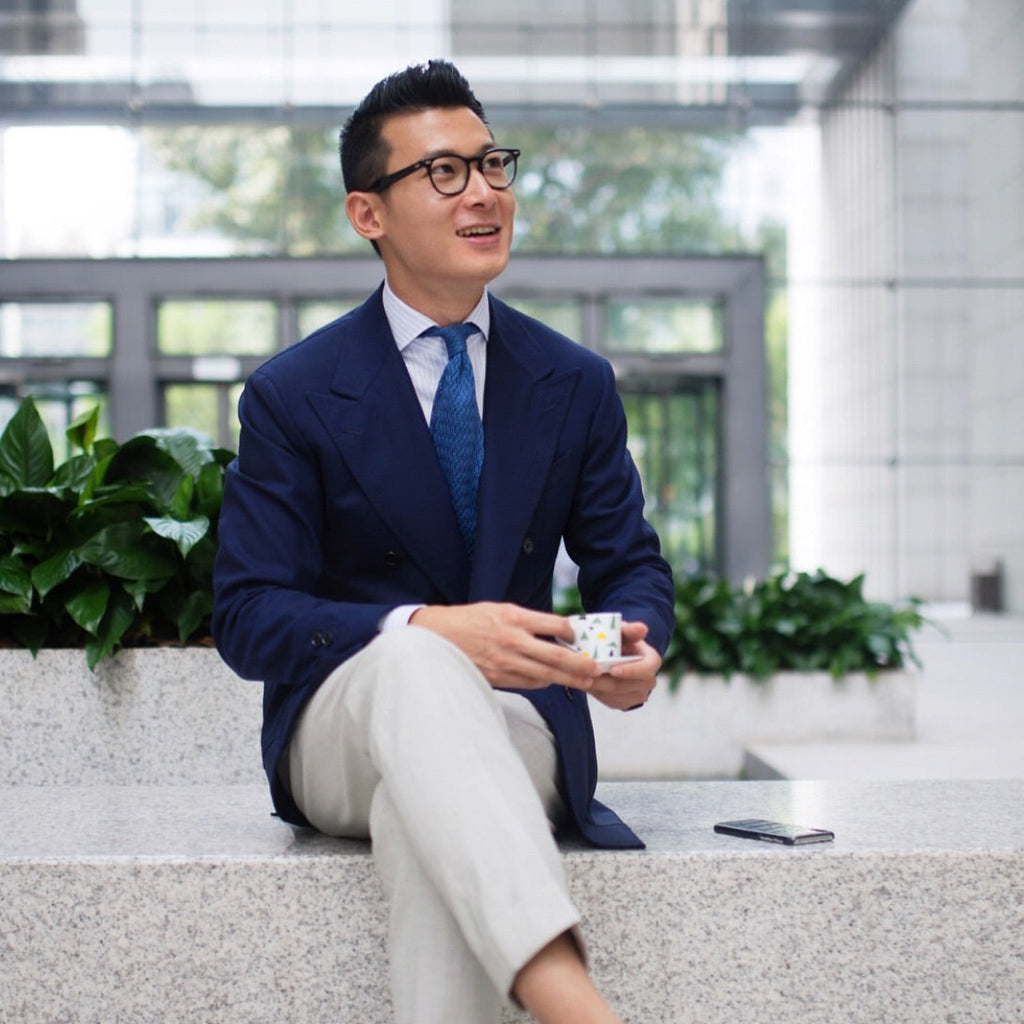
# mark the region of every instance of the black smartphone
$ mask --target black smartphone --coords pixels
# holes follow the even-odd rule
[[[807,828],[790,824],[761,819],[745,819],[741,820],[721,822],[714,826],[714,831],[718,833],[790,845],[801,845],[811,843],[832,841],[835,833],[826,829]]]

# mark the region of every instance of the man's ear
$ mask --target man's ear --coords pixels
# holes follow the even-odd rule
[[[362,237],[373,242],[382,237],[384,232],[381,204],[379,196],[374,193],[354,191],[347,194],[345,202],[345,211],[355,231]]]

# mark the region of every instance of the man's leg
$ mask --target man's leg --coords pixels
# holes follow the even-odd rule
[[[497,695],[461,651],[427,630],[412,627],[383,635],[335,673],[313,697],[297,731],[288,759],[293,795],[313,824],[329,834],[373,834],[375,855],[391,904],[390,936],[396,1013],[400,1022],[493,1021],[519,970],[556,937],[576,925],[579,917],[567,894],[563,869],[542,800],[557,811],[552,743],[545,754],[544,727],[531,706],[522,714],[502,712],[502,703],[516,709],[516,695]],[[541,800],[510,738],[509,718],[521,741],[546,792]],[[537,767],[547,756],[550,768]]]

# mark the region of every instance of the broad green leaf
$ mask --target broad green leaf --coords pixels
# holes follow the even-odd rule
[[[73,448],[77,448],[84,452],[89,452],[95,438],[98,423],[99,411],[98,404],[90,410],[81,414],[72,421],[65,433],[68,440]]]
[[[57,467],[50,482],[54,488],[65,488],[80,491],[92,475],[96,465],[95,459],[90,455],[77,455]]]
[[[104,479],[104,485],[142,483],[146,485],[152,499],[161,510],[169,510],[183,474],[182,468],[168,452],[158,447],[155,439],[141,434],[129,440],[110,460]]]
[[[11,555],[5,555],[0,560],[0,590],[7,594],[31,600],[32,592],[32,581],[29,573],[19,559]]]
[[[0,500],[0,530],[8,536],[22,534],[37,538],[44,538],[63,532],[69,513],[74,507],[74,502],[65,498],[62,490],[55,491],[47,488],[25,487],[8,494]]]
[[[212,442],[206,435],[189,428],[167,428],[144,431],[144,436],[153,438],[161,449],[170,454],[181,468],[192,478],[197,477],[203,466],[213,461]]]
[[[72,619],[84,630],[91,635],[96,636],[100,630],[101,624],[108,607],[111,589],[109,583],[104,579],[86,584],[65,600],[65,608]]]
[[[213,594],[208,591],[194,591],[185,598],[179,609],[177,619],[178,633],[180,641],[184,643],[199,629],[205,619],[213,612]]]
[[[196,491],[196,511],[201,514],[212,517],[218,514],[222,503],[224,484],[223,469],[219,464],[211,463],[202,467],[198,477]]]
[[[741,670],[758,679],[780,670],[811,671],[826,670],[837,676],[853,671],[875,672],[881,667],[899,667],[905,659],[916,661],[909,635],[925,622],[915,598],[900,606],[865,601],[862,575],[847,582],[831,577],[820,569],[813,574],[786,572],[740,586],[701,576],[676,578],[675,629],[662,666],[675,684],[683,670],[727,674]]]
[[[101,507],[115,505],[147,505],[152,503],[152,491],[145,483],[121,483],[112,485],[104,484],[94,489],[86,500],[82,503],[79,513],[84,514]]]
[[[196,484],[192,477],[184,476],[171,503],[170,513],[175,519],[184,520],[190,519],[192,500]]]
[[[202,516],[186,521],[182,521],[169,517],[146,517],[145,521],[156,534],[174,542],[184,558],[189,552],[208,532],[210,524],[208,517]]]
[[[0,634],[32,651],[84,635],[90,667],[117,650],[127,636],[185,639],[209,627],[217,520],[222,502],[224,469],[236,456],[188,429],[142,433],[122,446],[110,438],[96,438],[99,416],[94,409],[75,419],[66,433],[74,455],[56,468],[43,423],[31,401],[24,402],[0,438]]]
[[[131,597],[122,591],[115,588],[111,593],[107,611],[97,636],[86,643],[87,662],[91,671],[100,661],[113,654],[125,633],[134,621],[134,606]]]
[[[32,602],[31,597],[6,593],[0,593],[0,616],[7,615],[28,615],[31,610]]]
[[[166,581],[162,580],[154,584],[153,581],[143,580],[123,580],[122,585],[125,591],[132,599],[137,611],[141,612],[144,606],[146,595],[155,589],[158,589],[164,585]]]
[[[136,580],[169,578],[175,574],[176,566],[172,556],[152,534],[146,535],[142,522],[120,522],[104,528],[79,547],[78,553],[82,561],[95,566],[117,577]]]
[[[32,399],[25,399],[8,424],[0,438],[0,479],[6,480],[8,490],[21,487],[44,487],[52,477],[54,465],[52,449],[46,429]]]
[[[80,566],[81,560],[74,550],[62,549],[52,556],[36,565],[31,574],[32,584],[43,598],[57,586],[67,581]]]

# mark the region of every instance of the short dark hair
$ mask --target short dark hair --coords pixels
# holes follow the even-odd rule
[[[440,59],[433,59],[392,74],[376,84],[355,109],[340,132],[339,152],[345,188],[347,192],[364,190],[386,171],[389,152],[382,136],[383,123],[388,116],[400,113],[413,113],[435,108],[467,107],[486,125],[487,120],[482,106],[473,93],[468,82],[452,63]]]

